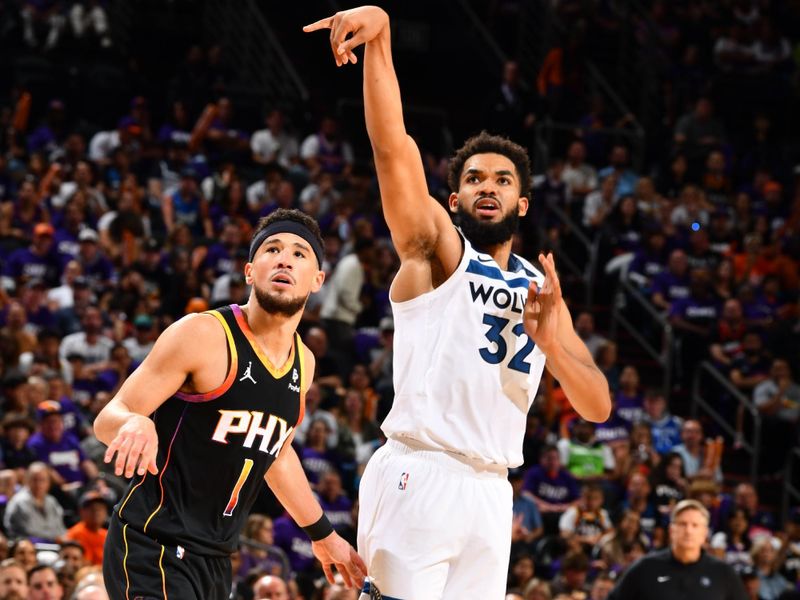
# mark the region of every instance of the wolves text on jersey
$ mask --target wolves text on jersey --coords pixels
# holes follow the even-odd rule
[[[483,305],[490,304],[501,310],[509,309],[513,312],[522,314],[525,304],[527,298],[527,294],[509,290],[504,287],[497,287],[481,283],[477,284],[473,281],[469,281],[470,292],[472,297],[473,302],[481,301]]]
[[[229,444],[227,437],[231,434],[246,434],[242,443],[244,447],[251,448],[256,438],[261,437],[258,450],[276,457],[286,441],[293,432],[294,427],[289,427],[284,419],[268,414],[266,425],[261,427],[265,414],[260,411],[230,410],[219,410],[220,416],[211,439],[222,444]]]

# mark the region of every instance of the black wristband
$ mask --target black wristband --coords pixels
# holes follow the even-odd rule
[[[318,521],[310,525],[303,527],[302,528],[312,541],[313,542],[319,541],[329,536],[334,530],[330,522],[324,512]]]

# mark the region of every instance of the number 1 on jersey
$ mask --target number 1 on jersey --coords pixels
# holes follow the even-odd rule
[[[238,503],[240,491],[248,477],[254,463],[253,459],[247,458],[245,461],[237,482],[233,489],[229,500],[223,515],[226,516],[231,516]]]

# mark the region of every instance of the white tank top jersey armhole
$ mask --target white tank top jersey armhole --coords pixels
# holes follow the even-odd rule
[[[436,289],[404,302],[392,302],[395,325],[394,348],[394,375],[395,397],[392,409],[382,425],[385,435],[397,439],[409,438],[426,447],[451,452],[481,463],[512,467],[522,464],[522,444],[528,411],[536,395],[546,358],[523,331],[522,315],[530,281],[534,280],[541,286],[545,276],[525,259],[511,254],[508,271],[503,271],[490,255],[479,252],[462,236],[464,249],[462,258],[454,273]]]

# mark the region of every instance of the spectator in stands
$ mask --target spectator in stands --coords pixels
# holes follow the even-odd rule
[[[616,192],[617,184],[617,175],[613,173],[602,180],[599,189],[594,189],[586,195],[583,205],[582,222],[583,226],[594,233],[600,231],[603,227],[607,219],[612,213],[620,197]]]
[[[173,233],[179,225],[186,225],[193,236],[198,237],[204,236],[212,239],[214,235],[213,227],[209,218],[208,205],[206,200],[199,192],[196,181],[197,171],[191,167],[187,167],[181,171],[181,177],[179,186],[173,193],[164,196],[162,206],[163,219],[169,233]]]
[[[28,571],[29,600],[61,600],[64,596],[64,591],[58,580],[58,576],[56,571],[52,566],[44,564],[40,564]]]
[[[89,281],[90,286],[97,290],[109,289],[113,276],[114,267],[99,245],[99,237],[93,229],[85,228],[78,234],[79,248],[77,259],[80,265],[83,276]]]
[[[290,596],[288,587],[285,581],[279,577],[271,575],[264,575],[255,581],[253,585],[253,596],[254,600],[289,600]]]
[[[3,560],[0,564],[0,598],[7,598],[10,600],[24,600],[28,598],[27,574],[25,568],[14,558]]]
[[[76,260],[71,260],[65,265],[61,280],[62,284],[61,286],[49,289],[47,293],[47,301],[56,310],[68,308],[72,307],[74,303],[74,288],[82,273],[80,263]],[[84,278],[82,281],[84,285],[87,283]]]
[[[285,129],[285,117],[281,109],[274,107],[268,110],[265,120],[266,128],[255,132],[252,136],[250,142],[253,162],[265,165],[271,162],[276,161],[285,168],[289,169],[298,162],[299,148],[298,138]]]
[[[619,387],[620,369],[618,363],[618,349],[616,343],[608,341],[599,347],[595,356],[595,361],[598,367],[603,373],[607,380],[612,391],[616,391]]]
[[[593,315],[589,312],[583,311],[576,316],[574,322],[575,331],[587,347],[594,358],[599,348],[609,340],[595,332],[595,323]]]
[[[329,407],[335,404],[329,398],[344,394],[341,362],[337,353],[331,350],[328,343],[328,337],[324,329],[320,327],[311,327],[306,333],[303,339],[308,348],[314,355],[316,362],[315,382],[319,385],[323,393],[323,406]]]
[[[612,529],[612,524],[607,511],[603,508],[604,496],[602,488],[594,483],[587,483],[582,486],[580,497],[577,503],[566,510],[559,519],[559,528],[561,536],[566,540],[568,548],[581,549],[589,555],[602,536]]]
[[[309,573],[316,560],[311,549],[311,542],[303,530],[293,521],[289,515],[285,514],[274,521],[274,534],[275,544],[284,551],[288,557],[290,566],[293,572],[297,574],[304,574]]]
[[[757,331],[749,330],[743,335],[741,343],[741,353],[732,361],[729,375],[732,383],[744,393],[749,396],[756,386],[767,379],[771,366],[769,356],[764,346],[762,337]]]
[[[338,179],[344,179],[348,177],[351,171],[354,160],[354,156],[351,144],[342,138],[338,121],[330,116],[326,116],[321,119],[319,131],[306,137],[300,148],[300,156],[312,180],[316,180],[319,174],[325,172],[334,174]]]
[[[708,445],[704,437],[703,427],[699,421],[691,419],[684,422],[681,432],[681,443],[672,450],[682,458],[684,476],[691,480],[696,478],[705,479],[713,478],[717,482],[722,482],[722,474],[718,464],[709,464]]]
[[[567,151],[566,161],[562,175],[562,179],[567,186],[568,199],[570,204],[580,206],[585,198],[598,187],[598,177],[595,168],[586,162],[586,147],[582,141],[576,140],[571,143]]]
[[[522,469],[517,468],[509,470],[509,481],[512,487],[513,501],[512,548],[512,556],[522,551],[531,551],[535,542],[543,535],[543,523],[537,504],[529,492],[523,491],[524,479],[524,473]]]
[[[635,254],[628,268],[628,277],[640,286],[649,294],[652,289],[654,278],[667,268],[668,254],[667,239],[661,225],[651,224],[645,232],[642,247]]]
[[[28,467],[25,487],[15,494],[7,506],[4,517],[4,526],[9,535],[15,537],[31,537],[43,541],[60,541],[66,533],[63,518],[63,509],[55,498],[48,493],[51,485],[51,472],[47,464],[35,462]]]
[[[670,514],[673,508],[677,503],[685,498],[688,490],[688,482],[685,476],[684,463],[681,455],[675,452],[671,452],[664,456],[656,468],[651,479],[651,486],[653,490],[654,501],[657,509],[663,518]]]
[[[5,265],[4,274],[13,279],[19,285],[30,279],[40,279],[51,287],[57,284],[61,274],[61,265],[53,244],[54,228],[48,223],[38,223],[33,228],[33,236],[31,245],[27,248],[21,248],[11,253]]]
[[[324,474],[336,470],[339,462],[336,453],[328,448],[328,437],[330,432],[324,419],[316,418],[310,425],[304,446],[299,454],[300,459],[312,487],[316,487]]]
[[[103,168],[111,164],[114,151],[118,149],[125,151],[129,148],[135,148],[137,144],[136,139],[142,132],[141,124],[132,117],[126,116],[119,120],[116,130],[102,131],[95,134],[89,145],[89,159],[95,164]]]
[[[26,414],[7,412],[2,422],[3,435],[0,439],[0,451],[2,455],[2,461],[6,468],[13,469],[26,470],[30,464],[36,460],[36,455],[27,445],[27,441],[36,429],[34,422]]]
[[[686,154],[691,163],[702,160],[711,149],[721,146],[725,140],[724,128],[720,120],[714,116],[714,106],[710,98],[704,96],[699,98],[695,103],[693,111],[682,116],[676,124],[673,140],[677,150]]]
[[[751,483],[741,483],[735,487],[732,502],[728,501],[724,503],[721,512],[725,519],[729,511],[735,508],[744,508],[749,516],[750,526],[748,534],[752,541],[761,536],[771,536],[776,530],[776,524],[774,516],[768,511],[760,508],[759,503],[759,497],[756,489]]]
[[[130,357],[136,364],[140,364],[154,347],[154,341],[153,320],[149,315],[143,314],[139,314],[133,320],[133,331],[131,335],[127,337],[122,341],[122,345],[126,348]]]
[[[651,388],[644,393],[644,411],[643,422],[650,426],[654,448],[657,453],[662,455],[672,451],[682,442],[681,434],[683,426],[683,420],[673,415],[669,412],[665,393],[659,389]]]
[[[717,321],[720,311],[718,300],[714,295],[711,285],[709,270],[704,269],[694,269],[690,271],[689,284],[689,296],[675,301],[671,305],[668,317],[671,325],[679,338],[681,346],[681,357],[680,372],[686,382],[688,376],[707,354],[713,324]]]
[[[735,298],[724,301],[721,318],[715,326],[712,336],[712,342],[709,348],[711,356],[718,367],[727,372],[733,365],[734,361],[740,356],[744,336],[747,331],[747,327],[743,315],[741,303]]]
[[[764,536],[754,542],[751,551],[753,565],[758,573],[760,582],[759,589],[759,597],[764,600],[777,600],[783,591],[791,589],[791,584],[777,571],[775,562],[776,554],[776,549],[770,536]]]
[[[800,578],[800,511],[796,508],[791,511],[784,527],[786,535],[783,537],[776,561],[776,564],[780,565],[780,572],[786,579],[796,585]]]
[[[672,210],[670,214],[670,223],[680,231],[698,230],[708,225],[713,207],[707,200],[703,191],[694,185],[687,185],[682,189],[677,203]]]
[[[541,513],[547,530],[548,520],[552,523],[557,521],[561,514],[579,498],[579,489],[577,480],[565,469],[561,465],[559,449],[553,445],[543,448],[540,457],[540,464],[532,467],[525,473],[523,486],[525,490],[531,493]]]
[[[329,471],[321,476],[317,489],[317,492],[321,507],[336,531],[343,535],[344,530],[353,529],[355,525],[352,520],[352,503],[345,493],[342,484],[342,479],[337,471]]]
[[[619,416],[627,421],[632,425],[641,421],[644,415],[643,404],[643,397],[640,387],[640,378],[638,370],[633,365],[626,365],[622,370],[619,379],[619,387],[614,396],[614,405]]]
[[[590,592],[590,587],[587,581],[587,577],[589,572],[589,559],[585,553],[578,551],[572,551],[567,554],[561,562],[561,571],[554,579],[551,585],[552,593],[556,599],[562,594],[567,597],[574,597],[576,592],[583,597]]]
[[[41,403],[37,408],[37,415],[40,421],[40,431],[32,435],[28,442],[28,446],[35,454],[38,460],[52,468],[54,481],[57,485],[67,488],[73,488],[94,480],[98,475],[98,468],[96,464],[86,457],[77,439],[65,432],[62,404],[57,401],[48,400]]]
[[[750,527],[749,516],[744,508],[735,508],[729,513],[724,530],[716,532],[711,538],[710,549],[711,553],[740,570],[753,564],[752,557],[750,552],[752,544],[748,534]]]
[[[656,307],[668,313],[671,311],[673,304],[678,300],[689,298],[690,290],[688,272],[688,260],[685,252],[680,249],[675,249],[670,254],[666,270],[654,276],[651,300]]]
[[[589,600],[607,600],[614,586],[614,578],[612,577],[613,573],[601,572],[593,581],[589,597]]]
[[[491,102],[489,116],[489,122],[493,131],[506,136],[524,146],[529,145],[532,141],[533,127],[536,121],[534,101],[527,92],[527,85],[521,80],[519,64],[514,60],[504,62],[501,85],[489,100]]]
[[[622,511],[615,528],[605,533],[597,542],[595,546],[595,553],[599,552],[599,556],[607,568],[613,572],[619,573],[625,561],[625,554],[633,543],[638,542],[646,549],[650,547],[650,541],[642,530],[639,513],[631,509],[627,509]]]
[[[783,468],[786,453],[785,449],[797,442],[796,424],[800,418],[800,385],[794,381],[788,362],[779,358],[772,361],[769,378],[758,384],[753,391],[753,401],[762,416],[762,436],[770,442],[764,446],[763,467],[768,472],[775,472]]]
[[[558,441],[558,447],[560,455],[560,461],[573,476],[580,480],[593,481],[604,479],[608,473],[613,472],[615,465],[613,454],[608,446],[597,442],[594,435],[595,429],[594,423],[578,418],[574,423],[570,438],[563,438]]]
[[[108,360],[114,342],[102,333],[102,316],[98,308],[91,306],[85,309],[84,314],[81,320],[82,330],[64,337],[58,352],[63,360],[70,356],[77,355],[81,357],[89,364],[99,363]]]
[[[609,165],[599,171],[599,176],[602,180],[614,173],[617,178],[617,184],[615,192],[618,197],[633,196],[639,176],[629,167],[629,149],[623,144],[615,144],[612,148],[609,158]]]
[[[59,559],[75,573],[77,572],[86,565],[83,546],[79,542],[72,540],[67,540],[60,544],[59,555]]]
[[[254,513],[249,516],[242,534],[244,539],[241,545],[239,554],[240,564],[234,575],[242,579],[246,578],[248,574],[254,571],[286,576],[286,573],[282,573],[284,566],[280,560],[283,556],[282,551],[274,547],[274,525],[272,519],[265,515]]]
[[[338,351],[351,355],[353,351],[352,344],[356,319],[363,307],[361,300],[361,291],[374,255],[374,243],[372,239],[361,239],[356,242],[355,252],[341,259],[337,265],[331,277],[326,283],[327,290],[320,315],[331,344]]]
[[[80,521],[67,530],[66,539],[76,541],[81,544],[87,564],[102,565],[103,549],[107,532],[105,525],[109,515],[108,505],[103,495],[96,491],[89,491],[80,498]]]

